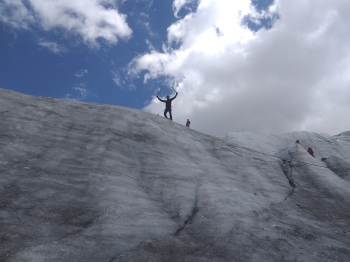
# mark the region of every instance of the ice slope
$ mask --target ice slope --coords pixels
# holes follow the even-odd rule
[[[265,135],[249,133],[231,133],[221,138],[205,135],[158,116],[127,108],[29,96],[0,88],[0,261],[292,261],[348,261],[350,254],[350,146],[350,131],[333,137],[322,134],[299,132],[282,135]],[[316,158],[312,158],[304,149],[313,147]],[[293,143],[298,139],[300,144]]]

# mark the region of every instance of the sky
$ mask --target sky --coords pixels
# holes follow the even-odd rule
[[[302,130],[333,135],[350,129],[350,73],[350,2],[346,0],[295,0],[291,1],[269,0],[176,0],[172,1],[156,0],[59,0],[55,1],[35,0],[0,0],[0,87],[32,95],[124,106],[162,115],[165,105],[156,99],[158,91],[163,98],[168,94],[174,96],[173,88],[180,93],[173,103],[172,112],[175,123],[185,124],[187,119],[191,119],[191,128],[207,134],[216,135],[244,131],[276,134]]]

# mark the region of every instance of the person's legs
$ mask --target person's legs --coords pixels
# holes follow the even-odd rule
[[[171,110],[169,110],[170,120],[172,120],[172,115]]]
[[[168,118],[166,114],[167,114],[168,110],[166,109],[165,108],[164,113],[165,118]]]

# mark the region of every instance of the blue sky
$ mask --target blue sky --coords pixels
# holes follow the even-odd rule
[[[66,32],[59,28],[46,31],[37,26],[33,26],[28,30],[13,28],[5,23],[1,23],[0,52],[0,86],[6,88],[32,95],[47,96],[57,98],[67,98],[90,102],[113,104],[142,109],[153,94],[156,88],[160,88],[166,92],[170,91],[162,79],[144,83],[142,78],[130,78],[125,71],[129,63],[138,55],[148,52],[149,47],[146,41],[150,42],[156,50],[161,50],[162,44],[167,42],[167,28],[177,20],[174,14],[172,1],[154,0],[152,1],[133,1],[115,2],[120,13],[127,15],[126,21],[133,32],[129,39],[121,39],[118,43],[111,45],[99,38],[100,48],[95,48],[84,44],[80,36],[70,32]],[[54,43],[67,50],[61,52],[39,45],[42,40]],[[181,9],[177,16],[183,17],[192,9],[196,8],[197,3],[195,2]],[[271,0],[252,1],[261,10],[272,4]],[[112,80],[116,77],[120,78],[120,87]],[[251,28],[256,29],[256,24],[249,22]]]
[[[112,45],[99,38],[100,48],[92,47],[83,43],[81,37],[72,32],[66,32],[58,28],[49,31],[45,31],[38,27],[33,27],[27,30],[12,28],[6,23],[1,23],[0,52],[0,86],[6,88],[29,94],[59,98],[69,98],[83,101],[121,105],[141,109],[152,94],[152,86],[143,84],[141,79],[128,79],[122,87],[118,87],[113,80],[116,76],[112,73],[118,74],[122,82],[125,77],[125,69],[134,57],[149,50],[145,40],[150,40],[155,47],[161,47],[162,41],[166,41],[166,29],[175,19],[173,14],[171,2],[158,0],[154,1],[152,5],[146,1],[126,1],[118,8],[121,13],[129,15],[126,20],[133,33],[129,39],[122,39],[117,43]],[[40,45],[41,39],[49,42],[56,43],[65,51],[55,51]],[[149,29],[146,28],[145,23],[149,23]]]
[[[327,128],[327,119],[311,120],[326,116],[335,101],[326,101],[327,107],[315,110],[317,103],[296,109],[287,103],[285,112],[275,113],[280,101],[287,93],[296,92],[294,99],[300,99],[300,104],[306,104],[312,90],[321,86],[325,68],[318,68],[317,64],[329,60],[333,52],[332,46],[316,46],[322,54],[319,61],[310,62],[317,54],[307,41],[294,42],[297,35],[310,36],[315,35],[321,39],[329,38],[330,30],[316,35],[325,25],[321,18],[348,5],[340,0],[331,5],[322,0],[319,8],[313,12],[311,2],[307,5],[298,0],[292,8],[282,1],[262,0],[247,0],[227,2],[210,0],[176,0],[172,1],[156,0],[77,0],[72,2],[60,0],[53,4],[40,0],[0,0],[0,87],[34,95],[125,106],[156,113],[162,112],[164,105],[155,100],[154,95],[160,89],[163,96],[170,93],[173,86],[181,93],[174,104],[174,121],[181,123],[190,118],[195,129],[210,134],[224,134],[230,131],[283,132],[297,130],[311,130],[317,124],[317,129],[326,132],[338,132],[347,127],[340,124],[334,129]],[[320,101],[328,96],[329,89],[321,88],[318,93]],[[340,31],[338,36],[334,36],[335,41],[343,41],[340,36]],[[342,79],[340,86],[346,85],[346,79]],[[237,114],[238,109],[245,110],[244,114]],[[303,55],[301,50],[313,50]],[[227,105],[234,101],[236,108]],[[302,22],[291,21],[291,16]],[[308,66],[301,71],[300,64]],[[305,72],[316,71],[314,76]],[[299,90],[295,85],[306,87]],[[214,29],[217,35],[210,36]],[[340,24],[349,22],[333,21]],[[277,56],[281,60],[274,63]],[[285,85],[284,81],[288,81],[291,85]],[[305,9],[309,8],[309,13],[305,13]],[[334,79],[337,75],[329,75]]]

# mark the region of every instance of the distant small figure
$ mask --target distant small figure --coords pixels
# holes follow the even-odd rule
[[[295,143],[299,144],[299,139],[298,141],[297,139]]]
[[[190,125],[191,123],[189,119],[187,119],[186,126],[186,127],[190,128]]]
[[[313,154],[314,154],[314,153],[311,147],[309,147],[307,151],[309,154],[315,158]]]
[[[328,158],[323,157],[322,156],[321,161],[324,161]]]

